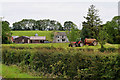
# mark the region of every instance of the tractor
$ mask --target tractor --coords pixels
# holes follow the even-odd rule
[[[84,45],[89,45],[96,46],[98,43],[96,39],[89,39],[85,38],[84,43]]]
[[[80,39],[82,38],[78,39],[74,42],[70,42],[69,47],[82,47],[84,44],[82,40]]]
[[[70,42],[69,47],[81,47],[85,45],[91,45],[96,46],[98,43],[96,39],[87,39],[86,37],[84,41],[83,41],[80,39],[82,38],[78,39],[74,42]]]

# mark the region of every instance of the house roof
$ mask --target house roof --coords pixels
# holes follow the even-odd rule
[[[31,35],[30,40],[46,40],[46,37],[44,36],[32,36]]]
[[[12,35],[13,39],[20,37],[18,36],[13,36]]]
[[[55,35],[62,35],[66,36],[66,33],[64,32],[55,32]]]
[[[14,39],[18,39],[22,37],[23,38],[28,38],[29,40],[29,37],[27,36],[20,36],[19,38],[19,36],[16,38]]]
[[[46,36],[33,36],[27,37],[29,36],[20,36],[20,37],[18,36],[13,36],[12,35],[13,39],[17,39],[21,37],[22,37],[23,38],[27,38],[31,40],[46,40]]]

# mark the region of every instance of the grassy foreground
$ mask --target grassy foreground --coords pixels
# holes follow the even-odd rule
[[[9,66],[3,65],[5,64],[0,64],[1,67],[2,65],[2,68],[0,68],[0,73],[1,71],[0,75],[4,78],[38,78],[40,77],[35,77],[21,71],[16,65]]]

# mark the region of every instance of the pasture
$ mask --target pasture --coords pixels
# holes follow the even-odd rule
[[[0,64],[1,67],[2,65],[2,68],[0,68],[0,72],[3,72],[1,73],[0,74],[3,78],[37,78],[39,77],[35,77],[31,75],[24,72],[22,72],[22,70],[15,65],[8,66],[3,64]]]
[[[37,32],[38,36],[46,36],[46,39],[50,41],[54,40],[51,38],[51,34],[52,36],[53,31],[10,31],[12,32],[12,36],[34,36]],[[64,31],[59,31],[62,32]]]

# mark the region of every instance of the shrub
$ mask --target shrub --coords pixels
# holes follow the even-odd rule
[[[35,72],[40,73],[40,74],[48,77],[52,77],[54,76],[58,78],[69,78],[74,79],[72,78],[85,79],[115,79],[119,78],[120,74],[120,54],[117,53],[105,54],[99,52],[99,54],[95,54],[95,52],[93,56],[92,52],[93,54],[92,50],[88,49],[88,52],[80,49],[80,50],[77,51],[73,49],[69,49],[67,50],[60,48],[52,48],[48,47],[36,49],[22,49],[16,48],[18,49],[12,48],[7,47],[2,49],[2,63],[8,65],[12,65],[12,64],[20,66],[24,68],[26,68],[30,70],[34,70]],[[113,47],[107,50],[109,50],[114,51]],[[49,75],[51,74],[52,76]]]

